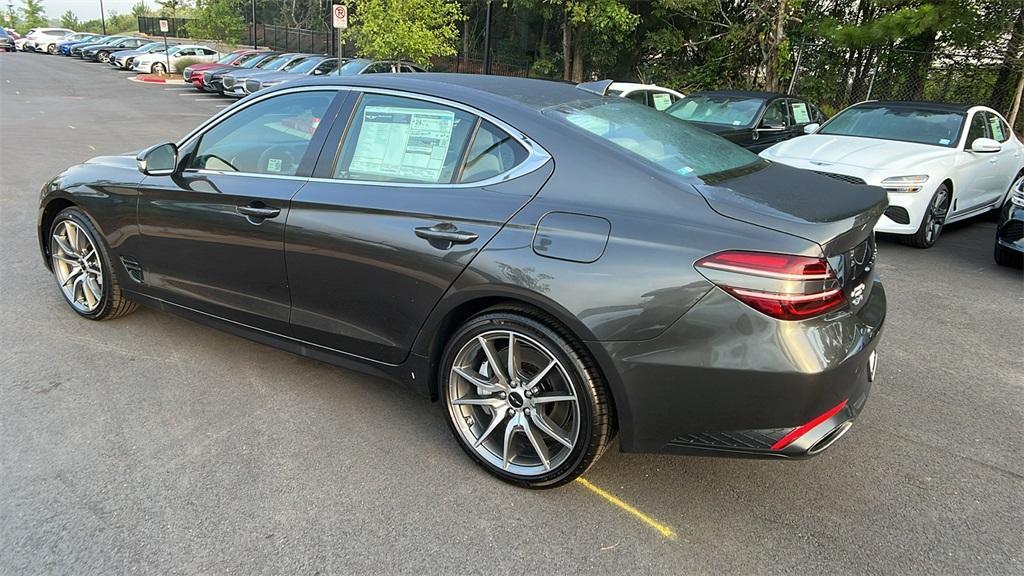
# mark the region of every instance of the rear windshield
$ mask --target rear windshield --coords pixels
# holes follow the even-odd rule
[[[720,137],[649,107],[621,98],[607,98],[603,100],[582,101],[560,105],[547,109],[544,113],[599,137],[668,171],[681,175],[706,176],[757,165],[763,162],[758,156]]]
[[[859,106],[846,109],[823,126],[818,133],[822,134],[852,136],[910,142],[948,147],[956,147],[964,119],[963,113],[950,111],[941,111],[899,106]]]
[[[681,99],[664,111],[682,120],[740,127],[752,126],[759,111],[764,103],[764,99],[739,96],[713,95],[697,95]]]

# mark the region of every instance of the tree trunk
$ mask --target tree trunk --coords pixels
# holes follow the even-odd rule
[[[541,31],[535,51],[534,57],[537,58],[544,52],[549,32],[549,19],[545,13],[543,18]]]
[[[576,83],[583,82],[584,73],[583,40],[584,37],[582,25],[574,30],[574,46],[572,74],[572,81]]]
[[[562,45],[563,65],[563,80],[569,81],[572,77],[572,30],[568,8],[566,8],[563,23]]]
[[[1014,127],[1016,123],[1017,117],[1020,107],[1022,97],[1022,93],[1024,93],[1024,75],[1022,73],[1018,82],[1014,99],[1010,110],[1007,115],[1007,119],[1011,129],[1011,131],[1015,131]]]
[[[467,18],[463,20],[462,33],[462,58],[468,58],[469,56],[470,26],[470,20],[467,16]]]
[[[930,71],[930,67],[934,57],[933,53],[936,43],[937,30],[930,30],[917,37],[912,49],[916,51],[904,78],[903,93],[894,97],[911,100],[923,100],[926,84],[926,80]]]
[[[763,51],[763,55],[765,59],[765,89],[769,91],[781,91],[780,81],[781,73],[780,69],[781,65],[779,51],[784,35],[788,0],[776,0],[776,10],[772,24],[772,28]]]

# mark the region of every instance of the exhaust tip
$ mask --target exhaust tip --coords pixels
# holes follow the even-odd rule
[[[820,453],[827,449],[849,431],[853,424],[853,420],[847,420],[828,433],[815,443],[812,447],[807,450],[806,454],[812,456]]]

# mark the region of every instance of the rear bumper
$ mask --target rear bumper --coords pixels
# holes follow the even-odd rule
[[[873,380],[874,355],[885,316],[886,298],[881,282],[875,280],[866,302],[855,312],[843,310],[807,321],[783,322],[762,315],[715,288],[660,337],[642,342],[590,343],[601,348],[595,356],[603,357],[604,372],[619,380],[612,383],[621,434],[621,450],[628,452],[659,452],[773,458],[800,458],[815,455],[843,435],[864,406]]]

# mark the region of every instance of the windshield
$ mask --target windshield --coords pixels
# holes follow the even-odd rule
[[[262,65],[269,62],[275,58],[273,55],[261,54],[258,53],[253,55],[253,57],[245,60],[238,67],[248,69],[257,68],[262,68]]]
[[[818,134],[852,136],[919,143],[947,147],[956,147],[965,115],[960,112],[924,109],[900,106],[866,105],[846,109],[818,130]]]
[[[182,46],[172,46],[166,51],[167,55],[172,55],[182,50]]]
[[[289,69],[290,72],[297,74],[304,74],[310,71],[318,65],[325,59],[321,58],[307,58],[297,65]]]
[[[763,162],[758,156],[720,137],[676,119],[666,117],[664,113],[632,101],[616,98],[597,101],[586,101],[564,104],[545,110],[545,114],[558,118],[580,129],[597,136],[670,172],[682,175],[705,176],[754,165]]]
[[[159,49],[163,49],[164,45],[162,42],[155,42],[146,44],[138,48],[138,51],[143,52],[150,52]]]
[[[354,60],[345,64],[339,68],[336,74],[341,76],[358,75],[368,64],[368,62],[364,60]]]
[[[229,64],[239,57],[237,53],[230,53],[217,60],[217,64]]]
[[[289,62],[284,66],[279,69],[283,72],[291,72],[295,70],[300,64],[308,60],[308,57],[299,57]]]
[[[265,62],[256,67],[265,70],[277,70],[286,64],[292,56],[282,55]]]
[[[752,126],[760,109],[764,103],[764,99],[740,96],[712,95],[697,95],[683,98],[664,111],[682,120],[730,126],[745,127]]]

